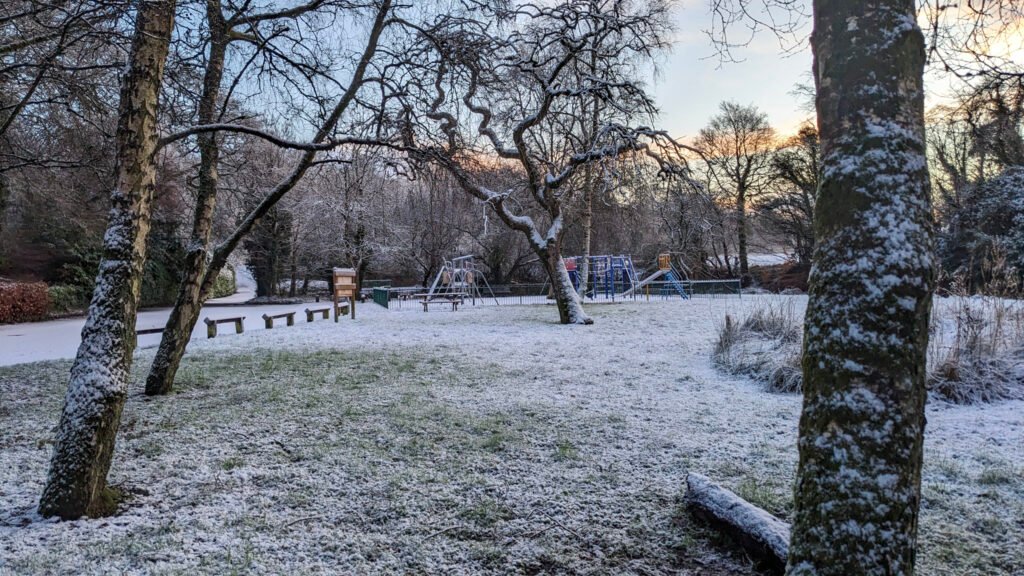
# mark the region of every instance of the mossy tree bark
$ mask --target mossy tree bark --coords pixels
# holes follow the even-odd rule
[[[218,166],[219,150],[216,132],[205,132],[197,135],[200,157],[196,204],[191,235],[183,268],[184,272],[175,305],[166,323],[159,347],[146,380],[145,391],[146,395],[162,395],[170,391],[185,348],[198,319],[202,300],[200,292],[206,270],[219,182]],[[217,110],[228,42],[228,31],[219,0],[207,0],[206,10],[210,37],[210,47],[199,105],[198,120],[200,125],[208,125],[217,122]]]
[[[80,346],[71,373],[48,476],[39,507],[40,514],[68,519],[110,513],[114,502],[106,482],[127,390],[135,339],[135,325],[148,234],[155,177],[154,156],[157,144],[157,105],[174,19],[175,1],[155,0],[139,3],[134,39],[120,93],[117,151],[116,186],[111,195],[111,209],[99,271]]]
[[[822,175],[815,217],[816,243],[804,340],[804,400],[799,439],[800,459],[796,490],[796,509],[787,573],[794,575],[896,575],[913,573],[918,519],[925,399],[925,361],[934,277],[933,226],[924,142],[923,95],[924,44],[912,0],[877,0],[858,2],[815,0],[812,42],[822,156]]]

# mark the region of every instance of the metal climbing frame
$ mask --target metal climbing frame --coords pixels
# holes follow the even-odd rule
[[[450,260],[446,260],[434,280],[427,294],[427,300],[452,296],[459,296],[470,299],[474,305],[477,299],[485,298],[481,290],[481,283],[496,304],[499,304],[483,272],[477,269],[473,255],[466,255]]]
[[[637,285],[638,277],[631,257],[627,255],[600,255],[589,257],[589,265],[586,297],[593,299],[599,296],[612,300],[624,293],[633,291]],[[580,290],[579,264],[582,257],[569,257],[564,260],[576,291]]]

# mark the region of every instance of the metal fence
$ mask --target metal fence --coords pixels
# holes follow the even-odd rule
[[[597,302],[647,302],[677,300],[692,298],[712,298],[741,297],[741,285],[739,279],[716,280],[685,281],[680,283],[667,282],[652,282],[637,289],[634,293],[624,297],[620,294],[599,294],[584,299],[586,303]],[[493,286],[493,296],[485,290],[483,297],[467,296],[463,305],[516,305],[541,304],[552,301],[548,298],[549,284],[516,284]],[[373,302],[390,309],[401,309],[418,307],[427,288],[417,286],[411,287],[375,287],[372,292]],[[685,298],[679,291],[679,283],[685,292]]]

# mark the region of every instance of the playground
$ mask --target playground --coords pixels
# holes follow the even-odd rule
[[[683,268],[673,263],[671,254],[660,254],[651,270],[638,269],[630,255],[598,255],[587,257],[571,256],[564,259],[572,283],[584,303],[598,303],[679,299],[685,300],[695,297],[712,297],[741,296],[740,280],[731,279],[715,280],[692,280]],[[429,287],[394,287],[387,285],[365,290],[378,305],[390,309],[403,309],[414,306],[409,301],[417,302],[425,312],[446,304],[449,310],[457,311],[459,306],[534,304],[550,301],[551,287],[548,283],[521,283],[493,286],[488,282],[485,270],[476,261],[473,255],[465,255],[444,261]]]
[[[743,554],[689,519],[682,502],[687,471],[700,471],[784,519],[790,510],[800,396],[768,393],[747,378],[724,375],[712,367],[710,355],[722,318],[784,301],[802,310],[804,296],[746,296],[739,298],[656,299],[593,307],[594,326],[558,326],[548,306],[477,306],[423,314],[419,305],[397,313],[369,303],[358,306],[355,319],[306,321],[299,313],[294,326],[263,329],[261,317],[247,314],[245,332],[195,338],[180,372],[173,402],[152,402],[133,389],[126,408],[110,482],[128,495],[123,512],[111,518],[50,523],[34,515],[50,451],[45,442],[57,420],[70,362],[66,360],[0,367],[0,394],[5,424],[0,434],[0,573],[322,573],[340,565],[358,574],[450,573],[755,574]],[[919,575],[986,575],[1024,570],[1022,551],[1005,543],[1022,541],[1020,462],[1024,461],[1024,402],[963,407],[939,403],[929,407],[924,470]],[[135,382],[143,376],[153,350],[137,352]]]

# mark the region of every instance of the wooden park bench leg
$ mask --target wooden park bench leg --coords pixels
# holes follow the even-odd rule
[[[313,322],[314,318],[314,312],[309,309],[305,309],[306,319],[307,323],[309,323]]]
[[[273,327],[273,317],[266,315],[268,314],[263,314],[262,317],[264,320],[266,329],[272,329]],[[236,328],[237,330],[237,325]]]
[[[235,324],[236,334],[240,334],[244,332],[244,330],[243,319],[238,319],[234,321]]]
[[[208,318],[204,320],[207,326],[207,334],[208,338],[212,338],[216,337],[217,333],[217,326],[216,322],[213,322]]]
[[[294,317],[295,313],[293,312],[286,316],[286,325],[289,326],[294,326]]]

